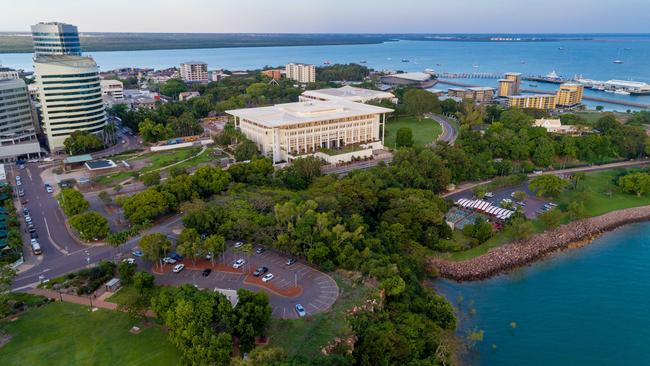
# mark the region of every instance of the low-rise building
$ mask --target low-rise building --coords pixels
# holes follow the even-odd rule
[[[110,96],[116,100],[124,100],[124,90],[122,81],[111,79],[104,79],[100,81],[102,96]]]
[[[157,102],[161,101],[160,94],[146,90],[132,90],[128,89],[124,91],[124,102],[128,104],[131,109],[139,109],[143,108],[150,109],[155,109]]]
[[[9,68],[4,67],[0,67],[0,80],[5,79],[19,79],[20,77],[19,72],[16,70]]]
[[[264,70],[260,73],[265,76],[266,76],[275,80],[280,80],[284,71],[285,70],[277,69],[272,69],[268,70]]]
[[[326,101],[315,101],[280,104],[272,106],[225,111],[235,117],[235,126],[258,146],[263,155],[271,157],[274,163],[291,160],[302,155],[315,153],[321,149],[340,149],[347,146],[363,144],[371,145],[376,149],[383,147],[385,115],[394,110],[361,103],[356,103],[341,99]]]
[[[294,80],[298,82],[303,84],[312,83],[316,81],[316,69],[314,65],[289,63],[285,68],[285,74],[287,79]]]
[[[231,76],[227,74],[222,70],[214,70],[210,72],[210,80],[214,82],[217,82],[225,78]]]
[[[183,92],[179,93],[179,100],[182,101],[190,100],[191,98],[200,96],[200,93],[197,91],[186,91],[188,92]]]
[[[561,85],[557,93],[557,105],[561,106],[570,107],[580,104],[582,102],[584,91],[584,86],[579,84],[571,83]]]
[[[180,75],[183,81],[188,82],[208,82],[208,68],[207,63],[203,62],[193,61],[188,62],[180,63]]]
[[[299,101],[306,101],[313,100],[324,101],[338,99],[342,99],[354,102],[366,103],[373,100],[388,100],[396,104],[397,100],[394,94],[384,91],[379,91],[349,86],[344,86],[339,88],[333,88],[314,90],[308,90],[302,93],[299,98]]]
[[[494,97],[495,93],[495,89],[490,87],[471,87],[467,88],[450,88],[448,91],[448,96],[457,98],[470,100],[474,101],[478,103],[487,103],[491,101]]]
[[[562,125],[561,120],[559,119],[537,119],[533,122],[535,127],[542,127],[546,129],[548,133],[567,134],[576,135],[581,133],[581,129],[576,126],[570,125]]]
[[[409,73],[399,73],[382,76],[380,78],[380,83],[388,85],[394,87],[407,86],[411,86],[426,89],[430,88],[437,83],[434,78],[430,73],[418,72],[411,72]]]
[[[525,108],[547,110],[551,110],[556,108],[557,102],[557,95],[541,95],[517,95],[508,97],[508,106],[512,108]]]

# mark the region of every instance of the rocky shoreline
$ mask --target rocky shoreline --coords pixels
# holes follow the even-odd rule
[[[482,255],[468,260],[456,262],[433,258],[429,260],[430,266],[438,272],[441,277],[461,281],[471,281],[485,279],[531,263],[540,259],[551,253],[572,247],[585,245],[605,232],[610,231],[627,224],[650,220],[650,206],[643,206],[615,211],[596,217],[575,221],[552,230],[537,234],[526,240],[517,241],[500,247],[494,248]]]

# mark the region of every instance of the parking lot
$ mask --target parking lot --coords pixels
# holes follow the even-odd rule
[[[231,246],[224,254],[224,258],[215,267],[207,260],[196,261],[196,265],[189,260],[181,261],[187,267],[177,274],[171,271],[172,265],[167,265],[165,273],[155,277],[158,284],[177,285],[188,283],[204,289],[233,289],[244,288],[254,291],[264,291],[269,295],[270,303],[273,308],[272,316],[285,319],[298,317],[295,308],[295,304],[301,304],[308,315],[318,313],[329,309],[338,297],[339,289],[335,281],[329,276],[299,261],[291,265],[286,264],[288,257],[275,251],[267,250],[260,254],[254,253],[249,256],[235,252]],[[274,278],[266,283],[262,282],[261,277],[256,277],[252,274],[257,267],[268,267],[268,272],[273,274]],[[238,259],[244,259],[248,262],[240,269],[232,269],[232,263]],[[215,268],[207,277],[202,275],[203,268]]]

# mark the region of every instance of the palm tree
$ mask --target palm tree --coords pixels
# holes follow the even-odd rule
[[[106,145],[115,144],[117,141],[117,128],[113,122],[109,122],[104,126],[103,131],[103,136],[104,144]]]

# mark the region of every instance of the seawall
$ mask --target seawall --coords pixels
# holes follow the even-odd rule
[[[534,262],[555,251],[585,245],[605,232],[610,231],[627,224],[650,220],[650,206],[643,206],[610,212],[599,216],[572,222],[555,229],[534,235],[528,239],[513,242],[500,247],[494,248],[482,255],[468,260],[456,262],[434,258],[429,259],[430,266],[437,271],[441,277],[462,281],[482,280]]]

